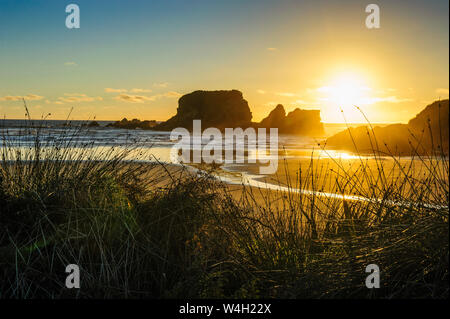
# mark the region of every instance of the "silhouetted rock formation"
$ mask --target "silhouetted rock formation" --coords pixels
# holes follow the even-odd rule
[[[181,97],[178,102],[177,114],[167,121],[155,126],[154,129],[165,131],[180,127],[186,128],[192,131],[193,120],[202,120],[202,129],[210,127],[215,127],[222,130],[227,127],[231,128],[242,127],[242,128],[251,126],[251,121],[252,115],[247,102],[240,91],[235,90],[227,91],[223,90],[221,91],[195,91]]]
[[[92,121],[88,123],[87,126],[90,127],[98,127],[101,125],[96,121]]]
[[[108,124],[106,127],[111,127],[125,129],[134,129],[138,128],[143,129],[152,129],[156,124],[157,126],[157,122],[153,120],[149,121],[150,120],[141,121],[137,119],[134,119],[130,121],[125,118],[120,121],[117,121],[113,123]]]
[[[278,128],[278,132],[281,134],[289,134],[313,136],[320,136],[324,134],[324,128],[320,116],[320,110],[302,110],[297,108],[286,116],[284,105],[278,104],[275,109],[271,111],[269,115],[258,124],[255,126],[267,128]]]
[[[96,121],[89,121],[91,122],[81,124],[82,127],[98,127],[101,125]],[[69,126],[71,125],[66,125]]]
[[[280,129],[285,124],[286,114],[284,107],[280,104],[278,104],[269,114],[268,116],[261,121],[258,125],[259,127],[270,128],[278,128]]]
[[[437,101],[429,105],[412,119],[408,122],[408,126],[413,133],[419,138],[422,134],[422,130],[426,133],[423,139],[422,143],[428,150],[435,146],[440,146],[442,141],[443,147],[448,153],[449,145],[449,99],[441,101]]]
[[[374,127],[372,132],[369,126],[363,126],[355,128],[350,128],[334,135],[327,140],[327,148],[347,150],[353,152],[372,153],[375,149],[382,153],[400,155],[409,155],[429,153],[434,152],[438,155],[442,153],[449,155],[449,100],[437,101],[429,105],[406,124],[394,124],[383,127]]]
[[[316,110],[305,110],[295,109],[286,116],[284,108],[280,103],[268,116],[259,123],[251,123],[252,115],[247,102],[240,91],[234,90],[231,91],[196,91],[182,96],[179,100],[179,106],[177,110],[177,114],[167,121],[155,126],[153,129],[166,131],[179,127],[187,128],[192,131],[193,120],[202,120],[202,128],[215,127],[222,130],[225,128],[235,128],[239,127],[244,128],[251,127],[278,128],[280,134],[286,134],[309,135],[318,136],[323,135],[324,130],[320,117],[320,111]]]

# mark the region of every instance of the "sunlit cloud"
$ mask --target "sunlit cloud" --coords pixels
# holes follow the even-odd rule
[[[155,101],[156,99],[165,98],[176,98],[181,96],[183,95],[179,93],[174,91],[170,91],[162,94],[151,95],[153,96],[140,95],[124,94],[120,94],[113,99],[132,103],[141,103]]]
[[[299,104],[300,104],[307,105],[305,104],[312,105],[317,105],[317,102],[312,102],[299,99],[297,100],[295,100],[294,103]]]
[[[168,92],[162,95],[169,98],[177,97],[181,97],[182,95],[183,94],[173,91],[169,91],[171,92]]]
[[[293,97],[297,95],[295,93],[285,92],[279,92],[281,93],[276,93],[277,95],[285,97]]]
[[[339,105],[341,107],[350,107],[354,105],[369,105],[383,102],[384,103],[401,103],[414,101],[410,98],[404,98],[393,95],[387,95],[398,90],[392,88],[373,90],[372,88],[365,85],[361,81],[356,78],[348,77],[343,77],[335,80],[333,84],[316,88],[315,90],[318,95],[317,100],[321,102],[332,103]]]
[[[45,97],[33,94],[27,94],[29,95],[25,96],[25,99],[32,100],[40,100],[44,98]]]
[[[130,90],[130,92],[135,93],[149,93],[153,91],[150,89],[134,88]]]
[[[358,91],[371,91],[371,87],[353,85],[352,84],[351,88],[346,86],[324,86],[316,88],[315,91],[322,93],[326,93],[335,92],[340,90],[343,88],[357,92]]]
[[[267,102],[263,105],[266,106],[273,107],[279,104],[278,102],[270,101],[268,102]]]
[[[0,101],[20,101],[24,99],[29,101],[40,100],[44,98],[45,97],[33,94],[29,94],[25,96],[8,96],[0,97]]]
[[[106,93],[122,93],[127,92],[127,89],[118,89],[110,88],[106,88],[104,89]]]
[[[143,103],[147,101],[153,101],[157,98],[155,96],[151,96],[135,95],[125,94],[121,94],[117,96],[113,99],[118,100],[133,103]]]
[[[169,84],[168,82],[162,82],[158,83],[154,83],[153,86],[159,88],[166,88],[170,85]]]
[[[317,100],[324,102],[335,102],[340,104],[344,103],[345,104],[366,105],[378,103],[382,102],[389,103],[397,103],[410,102],[415,100],[409,98],[402,98],[395,96],[377,97],[379,96],[368,96],[361,94],[361,91],[352,91],[351,94],[346,94],[342,92],[339,88],[327,87],[321,87],[316,90],[321,93],[326,93],[330,95],[327,97],[318,97]]]
[[[261,89],[259,89],[258,88],[257,93],[262,94],[266,94],[266,91]]]
[[[106,88],[103,90],[107,93],[124,93],[128,92],[135,93],[149,93],[153,91],[151,89],[137,88],[133,88],[129,90],[128,89],[118,88]]]
[[[436,91],[436,93],[444,96],[448,96],[449,94],[449,89],[443,88],[437,88]]]
[[[382,95],[395,94],[393,93],[398,91],[398,90],[394,88],[381,88],[379,89],[374,89],[376,90],[369,89],[374,93],[372,94]],[[408,93],[410,93],[409,91]]]
[[[61,102],[65,103],[82,102],[86,102],[101,101],[104,99],[103,98],[99,96],[95,97],[91,97],[86,95],[87,94],[75,93],[67,93],[63,94],[65,95],[64,97],[60,97],[57,99]]]
[[[414,101],[413,99],[409,98],[399,98],[395,96],[390,96],[386,97],[371,97],[363,98],[361,102],[363,104],[371,104],[383,102],[392,103],[401,103]]]
[[[266,49],[266,50],[274,52],[272,51],[278,51],[278,48],[273,47],[269,47],[267,48]]]

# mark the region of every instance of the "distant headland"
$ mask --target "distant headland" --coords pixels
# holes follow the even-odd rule
[[[373,153],[374,149],[379,153],[384,154],[409,155],[420,154],[429,154],[431,151],[437,153],[434,155],[449,154],[449,100],[436,101],[426,107],[406,124],[394,124],[382,127],[369,125],[353,128],[349,128],[328,138],[326,143],[327,147],[361,153]]]

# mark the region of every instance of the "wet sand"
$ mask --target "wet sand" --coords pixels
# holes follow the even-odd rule
[[[152,180],[152,187],[163,192],[171,182],[206,171],[210,172],[216,179],[235,199],[239,201],[248,196],[261,205],[286,205],[285,199],[290,196],[310,195],[313,193],[324,200],[336,199],[341,201],[345,199],[353,201],[369,201],[378,199],[386,193],[386,189],[391,188],[392,192],[404,194],[400,198],[413,198],[411,184],[427,178],[430,174],[430,166],[422,161],[409,158],[386,158],[360,157],[346,155],[342,157],[335,158],[325,157],[303,157],[287,158],[278,162],[278,168],[275,174],[269,175],[259,175],[259,166],[255,164],[240,164],[237,168],[230,165],[224,166],[199,165],[193,166],[170,164],[147,164],[149,168],[144,174],[146,180]],[[448,184],[448,176],[443,176],[445,169],[435,169],[435,174],[440,174],[442,179]]]

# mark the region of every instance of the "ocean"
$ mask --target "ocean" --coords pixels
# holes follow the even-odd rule
[[[156,160],[169,163],[174,163],[170,156],[170,150],[175,143],[170,138],[170,132],[135,129],[133,130],[105,127],[114,121],[97,121],[99,127],[86,127],[87,121],[43,120],[16,120],[2,119],[0,123],[0,134],[3,146],[8,142],[10,146],[19,147],[33,147],[38,135],[42,147],[50,147],[56,140],[61,146],[70,142],[73,147],[83,146],[92,148],[99,147],[115,147],[119,148],[136,147],[146,151],[138,158],[129,158],[130,160],[143,161],[152,161]],[[278,135],[278,149],[286,153],[309,156],[311,149],[319,149],[318,144],[325,138],[345,129],[349,126],[354,127],[362,124],[324,123],[325,137],[317,138],[302,137],[290,135]],[[202,140],[202,147],[210,141]]]
[[[174,165],[186,165],[188,169],[198,172],[202,170],[198,165],[187,163],[179,158],[179,153],[174,156],[173,147],[178,141],[171,140],[169,132],[154,131],[138,129],[129,130],[106,127],[111,121],[96,121],[101,125],[97,127],[86,127],[87,121],[72,121],[38,120],[34,121],[20,120],[0,120],[0,154],[8,161],[15,161],[19,156],[22,161],[33,160],[37,143],[39,144],[39,155],[40,159],[59,160],[52,150],[56,148],[64,149],[72,155],[68,157],[75,160],[108,160],[116,154],[123,154],[126,150],[126,155],[121,159],[132,162],[161,162]],[[219,170],[212,175],[221,181],[231,184],[242,184],[258,187],[282,190],[286,187],[279,183],[268,182],[270,176],[280,176],[289,165],[297,167],[301,164],[308,168],[312,158],[333,162],[337,165],[358,165],[364,160],[366,164],[375,166],[377,160],[370,156],[363,156],[339,151],[322,149],[323,141],[329,136],[337,133],[347,128],[362,125],[356,124],[325,123],[325,136],[320,138],[302,137],[290,135],[278,135],[278,151],[261,154],[259,149],[248,151],[240,156],[236,153],[233,162],[222,161]],[[277,163],[277,169],[268,176],[257,172],[260,167],[273,162]],[[235,145],[228,145],[224,139],[213,142],[223,145],[225,150],[229,149]],[[385,165],[394,166],[394,162],[391,158],[387,157],[383,160]],[[201,139],[200,149],[212,142],[208,139]],[[324,196],[342,196],[338,194],[323,193]],[[354,197],[349,200],[374,200]],[[307,192],[307,190],[292,189],[299,192]],[[295,168],[291,173],[291,177],[295,177]],[[269,139],[265,149],[269,150]],[[409,161],[412,159],[405,158],[401,161]],[[251,162],[257,158],[258,162]]]

